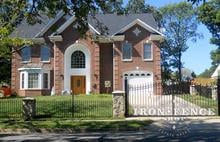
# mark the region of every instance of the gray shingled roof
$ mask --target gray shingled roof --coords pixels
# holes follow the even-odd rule
[[[17,37],[21,38],[30,39],[34,38],[35,34],[36,36],[37,34],[38,33],[46,26],[50,19],[46,16],[44,15],[43,14],[40,18],[42,22],[40,23],[41,24],[37,23],[33,25],[28,24],[26,21],[27,20],[23,20],[12,33],[10,36],[13,37]]]
[[[109,35],[112,35],[119,31],[127,25],[134,21],[134,20],[138,19],[144,22],[156,30],[157,30],[157,24],[155,20],[152,15],[152,14],[145,13],[143,14],[130,14],[126,15],[108,14],[99,14],[95,16],[99,21],[99,22],[103,23],[107,28],[108,26],[109,32],[108,30]],[[97,27],[97,20],[90,16],[88,19],[88,21],[94,28],[100,32],[99,28],[95,28]]]
[[[138,19],[144,22],[150,26],[155,29],[157,29],[157,24],[152,15],[153,14],[149,14],[145,13],[146,14],[130,14],[126,15],[108,14],[99,14],[95,15],[96,19],[96,20],[91,16],[88,17],[88,23],[92,25],[97,31],[101,33],[100,30],[97,25],[97,21],[98,20],[99,22],[105,25],[108,29],[108,35],[112,35],[119,31],[127,25],[134,21]],[[35,37],[47,24],[50,20],[47,16],[43,16],[41,17],[42,23],[40,24],[38,23],[34,25],[29,25],[25,20],[21,22],[15,30],[11,35],[11,37],[17,37],[31,39]]]

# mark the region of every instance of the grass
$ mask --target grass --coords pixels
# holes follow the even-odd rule
[[[142,129],[147,126],[149,126],[152,122],[152,120],[147,120],[139,121],[133,120],[127,121],[123,120],[111,121],[69,121],[71,120],[65,121],[11,121],[5,120],[7,121],[0,121],[0,129],[12,129],[10,130],[17,129],[43,129],[41,128],[48,129],[69,129],[81,131],[89,130],[87,131],[102,130],[133,130]]]
[[[73,97],[68,95],[64,96],[40,96],[34,97],[36,100],[36,108],[37,114],[36,118],[41,119],[49,118],[51,119],[55,118],[55,119],[59,118],[66,119],[74,118],[87,119],[97,119],[95,118],[111,119],[112,117],[112,96],[107,94],[103,95],[77,95]],[[0,117],[6,118],[21,117],[22,115],[22,98],[6,98],[4,99],[0,99]]]
[[[218,107],[217,100],[212,100],[214,99],[205,96],[197,95],[183,94],[185,95],[176,95],[179,97],[183,98],[183,99],[196,105],[202,107],[200,108],[211,109],[209,108],[213,109],[215,114],[218,114]]]

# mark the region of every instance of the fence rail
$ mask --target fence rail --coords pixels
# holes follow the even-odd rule
[[[62,97],[65,98],[61,100],[62,96],[55,100],[43,100],[44,96],[36,98],[36,114],[35,119],[81,119],[94,118],[94,119],[98,118],[102,119],[103,118],[112,118],[112,98],[110,94],[109,97],[102,99],[87,99],[89,100],[81,99],[75,99],[71,96],[67,97],[68,96]],[[22,106],[22,98],[3,98],[5,99],[0,99],[0,118],[15,119],[20,119],[23,117],[22,112],[23,111]],[[50,98],[54,98],[54,95],[53,97]]]
[[[127,105],[126,108],[126,112],[127,116],[203,116],[218,115],[217,87],[208,85],[207,86],[197,85],[191,85],[190,82],[172,83],[163,84],[159,83],[149,84],[140,84],[130,85],[126,79],[125,81],[127,98],[126,96]],[[162,88],[161,91],[158,91],[160,87]]]

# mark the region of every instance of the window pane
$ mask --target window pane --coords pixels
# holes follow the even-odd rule
[[[145,43],[144,46],[143,53],[144,59],[152,59],[152,48],[151,43]]]
[[[131,55],[132,51],[132,47],[131,44],[124,44],[122,45],[123,59],[131,59],[132,53]]]
[[[38,85],[38,73],[28,73],[28,88],[39,88]]]
[[[49,48],[45,46],[43,47],[41,47],[41,61],[49,61],[50,57],[50,48]]]
[[[30,61],[30,56],[31,52],[29,51],[31,51],[30,47],[26,46],[28,47],[24,47],[22,50],[22,61]]]
[[[71,59],[71,68],[85,68],[85,54],[81,51],[76,51],[72,54]]]
[[[43,88],[47,89],[48,87],[48,75],[49,74],[45,73],[43,75]]]

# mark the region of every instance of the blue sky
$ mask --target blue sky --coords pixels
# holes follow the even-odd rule
[[[188,41],[187,44],[189,47],[189,49],[185,52],[183,54],[182,61],[184,65],[184,67],[189,69],[195,72],[197,75],[201,73],[206,69],[209,69],[211,65],[210,53],[211,51],[216,49],[217,47],[214,45],[210,44],[210,39],[211,35],[207,28],[202,24],[200,24],[197,31],[198,33],[202,33],[203,34],[203,38],[202,39],[198,39],[197,42]],[[158,7],[165,6],[169,4],[172,4],[177,3],[183,1],[187,1],[185,0],[145,0],[145,2],[153,6]],[[125,0],[126,3],[127,0]]]

